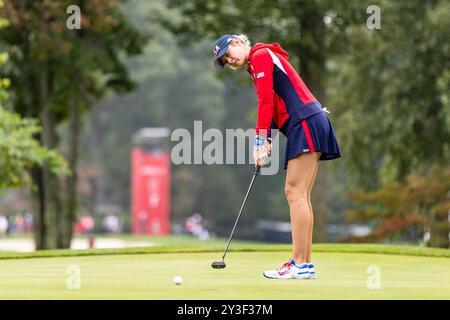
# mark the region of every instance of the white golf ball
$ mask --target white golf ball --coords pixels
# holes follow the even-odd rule
[[[179,285],[181,285],[183,280],[182,279],[180,276],[175,276],[173,280],[174,284]]]

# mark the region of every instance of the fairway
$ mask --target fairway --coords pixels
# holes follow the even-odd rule
[[[268,280],[261,275],[262,271],[276,267],[290,256],[288,251],[269,252],[265,251],[243,252],[235,251],[228,254],[226,270],[215,270],[210,267],[211,262],[220,258],[221,252],[156,253],[105,255],[0,260],[0,299],[271,299],[450,299],[450,259],[445,257],[415,256],[373,253],[315,252],[313,256],[319,278],[315,280]],[[368,273],[369,266],[376,266],[380,272],[381,289],[368,289],[368,280],[372,275]],[[68,290],[67,283],[71,280],[70,266],[76,266],[80,271],[80,289]],[[183,284],[178,286],[172,283],[173,277],[178,275],[183,278]]]

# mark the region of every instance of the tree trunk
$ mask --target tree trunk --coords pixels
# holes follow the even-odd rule
[[[69,144],[68,161],[71,174],[66,180],[66,190],[67,194],[66,203],[66,208],[64,216],[63,224],[61,228],[62,233],[61,236],[61,248],[69,248],[73,234],[72,226],[76,219],[77,201],[77,174],[78,152],[80,120],[80,100],[73,96],[70,107],[69,116]]]
[[[77,174],[78,154],[81,114],[81,107],[83,91],[81,83],[82,81],[79,71],[74,64],[72,72],[72,78],[74,81],[74,89],[69,106],[69,117],[68,138],[69,146],[67,158],[71,175],[65,179],[66,187],[65,209],[63,215],[62,223],[60,226],[59,242],[60,248],[70,248],[71,241],[73,236],[73,225],[76,220],[77,204],[77,186],[78,178]],[[73,61],[77,61],[79,53],[77,41],[83,37],[83,29],[78,31],[69,33],[69,37],[73,37],[74,46],[72,56]],[[78,2],[82,12],[84,9],[84,1],[82,0]]]
[[[39,249],[52,249],[58,247],[58,230],[62,213],[60,195],[61,190],[58,178],[50,171],[48,167],[44,166],[42,170],[42,184],[38,186],[41,188],[40,192],[43,196],[42,198],[44,202],[42,206],[43,208],[43,221],[45,228],[44,238],[46,238],[45,247]],[[39,89],[41,110],[40,117],[43,130],[41,136],[43,145],[48,148],[53,149],[57,147],[56,122],[56,117],[54,112],[50,109],[49,100],[51,84],[51,76],[48,64],[44,64],[43,68],[40,74]]]
[[[43,173],[41,168],[33,168],[31,172],[32,179],[35,187],[32,191],[33,203],[33,207],[34,234],[35,244],[36,250],[41,250],[47,247],[46,235],[47,233],[45,219],[45,207],[43,181]]]

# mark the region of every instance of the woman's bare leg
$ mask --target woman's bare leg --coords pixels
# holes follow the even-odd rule
[[[310,216],[311,220],[310,226],[308,240],[306,263],[311,263],[312,242],[313,236],[314,217],[313,210],[311,202],[311,195],[312,189],[314,185],[315,179],[317,175],[319,165],[319,161],[317,161],[317,163],[314,174],[309,191],[310,191],[309,197],[310,201],[309,202],[311,217]],[[320,157],[320,152],[319,154],[319,159]]]
[[[292,251],[292,258],[297,264],[305,263],[308,258],[308,244],[310,241],[310,232],[312,221],[312,212],[310,204],[310,195],[318,161],[320,157],[320,153],[306,153],[300,155],[293,159],[289,160],[287,169],[285,191],[290,210],[292,241],[293,246]]]

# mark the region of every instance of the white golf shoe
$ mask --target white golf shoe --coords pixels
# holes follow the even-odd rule
[[[317,274],[316,274],[314,265],[310,263],[308,264],[310,279],[315,279],[317,278]]]
[[[280,268],[273,270],[266,271],[262,274],[266,277],[272,279],[309,279],[310,277],[309,264],[306,263],[297,265],[291,258],[287,263],[283,264]]]

